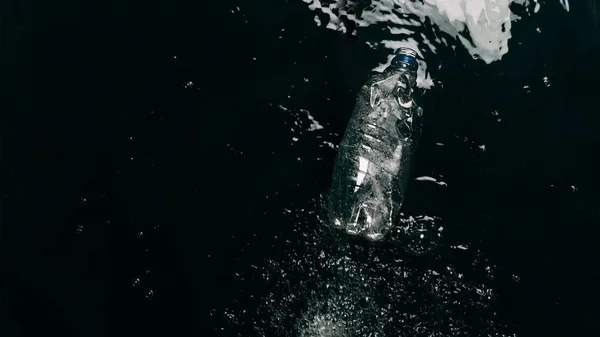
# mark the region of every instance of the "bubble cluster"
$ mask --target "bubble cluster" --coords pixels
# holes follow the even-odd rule
[[[347,337],[361,336],[471,336],[513,336],[510,327],[502,322],[495,311],[496,294],[488,282],[493,280],[494,268],[479,252],[468,265],[468,271],[464,272],[456,261],[444,258],[444,251],[453,247],[443,247],[441,219],[426,216],[405,218],[387,242],[374,244],[332,229],[322,223],[319,208],[286,212],[295,222],[294,232],[283,241],[276,256],[257,266],[253,265],[238,275],[245,281],[235,285],[240,291],[233,305],[223,313],[228,323],[224,329],[230,331],[252,331],[255,336]],[[265,286],[260,292],[254,288],[257,283]],[[321,207],[317,200],[314,207]]]

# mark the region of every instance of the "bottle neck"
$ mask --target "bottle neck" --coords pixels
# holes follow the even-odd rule
[[[397,66],[392,66],[388,69],[395,73],[399,73],[398,81],[401,87],[405,87],[405,92],[411,95],[416,87],[417,73],[416,68],[412,69],[408,67],[400,65],[395,65]]]

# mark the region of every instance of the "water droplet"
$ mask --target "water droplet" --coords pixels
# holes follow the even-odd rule
[[[316,15],[315,14],[314,20],[317,26],[321,26],[321,22],[320,18]]]
[[[154,291],[152,290],[146,290],[144,293],[145,298],[148,300],[149,300],[153,299],[154,295]]]
[[[544,76],[543,79],[543,81],[546,87],[550,87],[550,82],[547,76]]]

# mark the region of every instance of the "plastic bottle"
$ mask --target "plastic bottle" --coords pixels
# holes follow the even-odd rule
[[[421,91],[416,85],[418,64],[415,51],[408,48],[400,48],[389,66],[381,73],[373,75],[361,89],[358,95],[354,112],[345,132],[339,148],[333,172],[333,181],[329,196],[329,219],[332,226],[342,229],[351,234],[363,236],[370,240],[377,241],[383,239],[390,230],[399,213],[405,194],[414,152],[421,132],[422,118],[422,109],[418,104]]]

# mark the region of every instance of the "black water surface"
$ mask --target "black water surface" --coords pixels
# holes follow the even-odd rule
[[[289,232],[282,209],[302,208],[327,189],[335,153],[310,136],[292,146],[294,117],[277,106],[309,110],[330,135],[329,141],[338,142],[351,113],[356,90],[386,54],[369,48],[364,39],[377,39],[377,32],[366,30],[354,37],[315,26],[312,13],[302,1],[190,2],[30,1],[5,1],[0,4],[1,108],[0,336],[36,336],[49,333],[63,336],[228,335],[211,314],[231,302],[231,277],[240,266],[272,253],[268,239],[250,252],[241,250],[247,243]],[[470,58],[465,50],[442,50],[436,55],[427,55],[429,64],[445,63],[433,76],[444,83],[427,93],[425,129],[415,171],[442,170],[449,187],[441,194],[412,196],[405,207],[441,213],[460,239],[477,243],[499,268],[522,279],[518,285],[499,282],[500,312],[509,323],[519,326],[521,336],[596,336],[600,297],[594,287],[600,280],[597,246],[600,125],[598,105],[600,66],[598,26],[588,5],[572,3],[568,14],[557,3],[548,3],[538,15],[515,23],[509,52],[501,62],[487,66]],[[465,137],[476,146],[485,144],[488,152],[477,155],[459,140]],[[436,142],[449,143],[443,152],[436,149]],[[552,83],[548,88],[541,79],[546,75]]]

